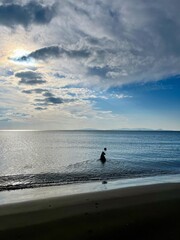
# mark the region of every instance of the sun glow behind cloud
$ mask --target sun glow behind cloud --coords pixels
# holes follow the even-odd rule
[[[23,61],[23,57],[24,58],[31,52],[24,49],[18,48],[19,49],[15,49],[12,54],[9,58],[10,61],[15,64],[27,66],[35,66],[36,64],[36,63],[35,59],[30,58],[28,59],[24,59]]]

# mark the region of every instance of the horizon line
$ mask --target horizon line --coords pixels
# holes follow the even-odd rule
[[[0,129],[0,132],[6,132],[10,131],[15,132],[19,131],[20,132],[28,132],[45,131],[160,131],[158,132],[163,131],[180,131],[180,130],[170,129],[156,129],[140,128],[133,128],[111,129],[90,129],[86,128],[88,129]]]

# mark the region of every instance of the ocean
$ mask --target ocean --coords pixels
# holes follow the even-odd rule
[[[49,186],[91,182],[96,181],[141,178],[180,174],[180,132],[172,131],[97,131],[92,131],[0,131],[0,191]],[[103,164],[98,160],[104,147],[107,147],[106,157],[107,161]]]

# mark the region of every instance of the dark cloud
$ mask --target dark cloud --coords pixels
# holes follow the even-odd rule
[[[42,111],[48,109],[46,108],[40,107],[36,107],[35,110]]]
[[[36,1],[32,1],[25,5],[21,5],[12,3],[2,4],[0,6],[0,25],[3,25],[11,28],[16,26],[17,25],[21,25],[26,28],[27,27],[32,24],[47,24],[55,17],[56,13],[56,5],[58,4],[54,4],[51,6],[45,6],[39,3],[34,2]]]
[[[97,76],[102,78],[106,78],[109,71],[110,72],[113,70],[108,66],[104,66],[106,67],[89,67],[88,70],[88,75],[93,76]]]
[[[28,61],[32,58],[38,60],[45,60],[51,58],[56,58],[65,56],[71,58],[88,58],[91,54],[90,50],[86,49],[74,50],[69,49],[65,49],[61,47],[57,46],[51,46],[49,47],[45,47],[32,52],[26,56],[23,56],[17,59],[12,59],[15,61]]]
[[[34,100],[39,103],[41,104],[39,105],[49,105],[60,104],[64,102],[62,98],[53,96],[49,97],[47,97],[40,99],[42,98],[38,98]]]
[[[33,89],[25,90],[21,91],[24,93],[29,94],[35,93],[40,94],[47,91],[46,89],[36,88],[38,89]]]
[[[16,77],[22,79],[19,82],[19,84],[33,85],[46,83],[46,81],[42,79],[42,75],[40,73],[31,71],[27,71],[23,72],[19,72],[15,74]]]
[[[36,98],[34,101],[37,103],[33,104],[37,107],[34,109],[39,110],[45,110],[46,108],[46,106],[57,105],[61,104],[65,102],[61,97],[56,97],[54,94],[47,90],[43,89],[38,89],[38,90],[37,92],[34,88],[32,91],[31,89],[31,93],[36,92],[40,93],[41,91],[42,97],[43,98]]]
[[[31,94],[36,93],[34,94],[39,94],[43,97],[41,98],[37,98],[33,100],[36,102],[35,106],[38,106],[34,109],[39,110],[45,110],[44,106],[52,105],[56,105],[61,104],[65,102],[65,100],[59,97],[57,97],[52,93],[48,90],[39,88],[34,89],[24,90],[22,92],[27,94]]]
[[[64,102],[62,98],[56,97],[49,97],[45,98],[46,102],[50,104],[62,104]]]
[[[49,46],[51,47],[47,47],[39,49],[31,53],[26,57],[22,57],[22,60],[25,60],[29,58],[33,58],[38,60],[42,60],[50,58],[56,58],[61,54],[63,53],[58,46]]]
[[[90,50],[86,49],[82,49],[78,50],[65,50],[65,53],[68,57],[73,58],[86,58],[90,57],[91,53]]]
[[[38,104],[36,105],[45,106],[52,105],[56,105],[64,103],[63,99],[59,97],[52,96],[50,97],[46,97],[42,99],[35,99],[35,100]]]
[[[56,73],[55,72],[54,77],[59,78],[65,78],[65,75],[59,74],[60,73]]]
[[[53,97],[55,96],[51,93],[47,91],[44,93],[43,92],[43,96],[48,97]]]

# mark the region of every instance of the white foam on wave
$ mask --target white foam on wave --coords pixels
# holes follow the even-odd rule
[[[64,196],[83,193],[94,192],[105,191],[109,190],[125,188],[129,187],[142,186],[157,184],[166,183],[180,183],[180,174],[175,174],[177,175],[168,175],[139,178],[126,179],[107,181],[107,184],[102,184],[102,181],[93,182],[89,183],[82,183],[57,186],[53,186],[36,188],[19,190],[12,191],[8,191],[0,192],[0,205],[16,203],[36,200],[40,199],[44,199]]]

